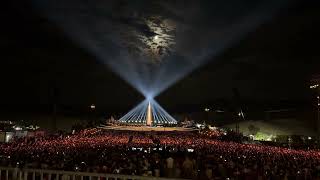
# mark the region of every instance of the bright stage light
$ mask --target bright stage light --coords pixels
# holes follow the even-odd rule
[[[146,99],[121,118],[120,117],[119,121],[125,123],[129,123],[133,122],[144,125],[153,126],[160,124],[177,124],[177,121],[159,105],[155,100],[151,98],[152,99]]]

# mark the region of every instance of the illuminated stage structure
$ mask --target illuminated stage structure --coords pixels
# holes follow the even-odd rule
[[[177,124],[177,121],[168,113],[153,99],[146,99],[121,118],[118,120],[123,123],[134,124],[139,124],[148,126],[167,125],[173,125]]]

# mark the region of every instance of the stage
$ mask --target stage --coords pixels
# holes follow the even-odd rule
[[[175,131],[186,132],[197,131],[197,129],[190,128],[176,127],[158,127],[140,126],[100,126],[99,129],[108,130],[125,131],[159,131],[157,132],[166,131]]]

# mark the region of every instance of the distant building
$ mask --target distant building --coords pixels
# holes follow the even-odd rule
[[[310,88],[312,90],[313,96],[312,95],[313,100],[314,101],[312,101],[316,110],[316,122],[317,132],[320,136],[320,86],[320,74],[316,74],[318,75],[313,75],[310,81],[309,89]]]
[[[316,75],[313,75],[310,81],[310,87],[309,85],[310,89],[316,90],[314,91],[318,93],[319,93],[320,87],[319,89],[320,81],[320,74]]]

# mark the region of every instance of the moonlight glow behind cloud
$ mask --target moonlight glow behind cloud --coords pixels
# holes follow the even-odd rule
[[[279,9],[285,5],[285,1],[252,1],[245,3],[236,0],[227,2],[221,1],[159,1],[103,0],[94,0],[90,1],[80,0],[66,0],[46,1],[34,0],[35,7],[47,17],[61,27],[67,35],[97,57],[98,60],[109,66],[119,75],[130,84],[147,97],[154,97],[198,67],[202,65],[245,36],[274,15]]]

